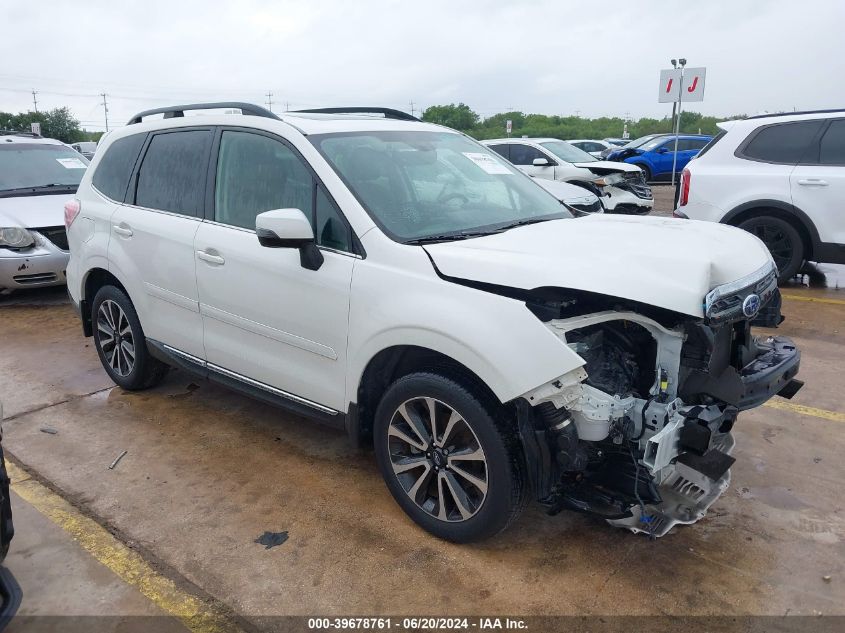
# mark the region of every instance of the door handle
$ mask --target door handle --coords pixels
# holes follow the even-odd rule
[[[225,264],[225,260],[222,256],[211,254],[205,251],[196,251],[197,258],[210,264],[217,265],[221,265]]]
[[[133,237],[133,232],[128,226],[114,225],[112,230],[117,234],[124,237]]]
[[[821,179],[812,178],[808,179],[800,179],[796,182],[800,185],[807,186],[828,186],[828,182]]]

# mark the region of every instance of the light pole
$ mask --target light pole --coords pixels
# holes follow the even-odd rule
[[[675,135],[674,142],[673,161],[672,168],[671,184],[674,188],[675,182],[675,175],[677,160],[678,139],[680,118],[682,109],[683,81],[684,77],[684,69],[687,60],[681,57],[678,61],[681,70],[679,84],[677,115],[674,128],[674,133]],[[672,60],[674,66],[675,60]]]

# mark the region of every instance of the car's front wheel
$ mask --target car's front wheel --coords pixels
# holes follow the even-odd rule
[[[647,183],[651,182],[652,178],[652,174],[650,170],[646,165],[642,164],[636,164],[641,170],[643,174],[644,181]]]
[[[527,499],[527,488],[521,451],[516,437],[484,400],[454,380],[432,373],[416,373],[402,377],[391,385],[385,393],[376,412],[374,433],[376,458],[389,490],[402,508],[417,524],[438,537],[455,542],[472,542],[492,536],[504,529],[518,516]]]
[[[93,334],[96,348],[104,369],[116,384],[127,390],[142,390],[153,386],[161,381],[167,372],[168,366],[150,355],[147,349],[144,333],[132,302],[122,290],[114,286],[104,286],[96,294],[92,303],[92,314]]]
[[[788,222],[778,217],[762,215],[748,219],[741,223],[739,227],[757,236],[768,248],[777,267],[779,276],[779,281],[784,282],[795,276],[798,272],[804,260],[804,248],[802,239],[797,230]]]

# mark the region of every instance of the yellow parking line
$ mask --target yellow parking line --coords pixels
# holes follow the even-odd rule
[[[782,298],[788,300],[822,303],[838,305],[845,305],[845,300],[824,298],[810,297],[798,295],[786,294],[781,294]]]
[[[845,422],[845,413],[841,413],[807,406],[779,400],[769,400],[763,405],[772,408],[815,417],[832,421]]]
[[[128,584],[135,587],[163,611],[182,621],[187,629],[195,633],[240,633],[241,629],[227,618],[221,607],[209,603],[178,588],[173,581],[156,572],[140,555],[127,547],[96,522],[85,516],[65,500],[34,479],[13,463],[7,461],[7,467],[14,492],[52,522],[69,534],[86,550]]]

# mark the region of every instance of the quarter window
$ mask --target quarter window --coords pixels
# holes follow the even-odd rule
[[[845,120],[840,119],[832,121],[820,141],[820,146],[819,163],[827,165],[845,165]]]
[[[136,159],[147,134],[135,134],[117,140],[111,144],[102,158],[92,178],[92,185],[106,196],[116,201],[123,202],[125,198],[127,188]],[[74,147],[79,151],[78,146]]]
[[[212,134],[211,130],[188,130],[156,134],[151,140],[139,170],[135,201],[139,206],[199,217],[203,210],[205,179]]]
[[[740,149],[740,153],[743,157],[766,162],[794,165],[798,163],[821,126],[822,121],[801,121],[771,125],[761,129]]]
[[[342,217],[340,212],[334,203],[328,196],[323,187],[318,185],[316,193],[315,210],[315,236],[319,245],[338,250],[352,252],[351,240],[351,231]]]

